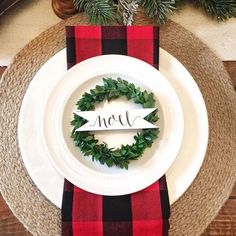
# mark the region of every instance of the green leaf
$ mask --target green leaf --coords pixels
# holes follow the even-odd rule
[[[121,154],[119,150],[120,149],[113,151],[112,154],[114,157],[121,157]]]
[[[93,136],[88,136],[83,140],[85,141],[89,141],[93,140]]]

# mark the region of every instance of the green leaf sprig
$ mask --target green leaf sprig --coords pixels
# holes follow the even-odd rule
[[[101,164],[105,164],[109,167],[116,166],[127,169],[130,161],[139,159],[143,154],[145,149],[152,146],[153,140],[156,139],[160,129],[144,129],[136,134],[134,137],[135,142],[133,144],[129,145],[122,144],[120,148],[109,148],[106,143],[99,144],[99,142],[90,131],[77,131],[75,130],[87,122],[86,120],[74,113],[74,118],[71,122],[72,127],[73,125],[72,137],[76,146],[79,147],[84,156],[91,156],[93,161],[95,160],[100,162]],[[119,78],[115,80],[111,78],[103,78],[103,85],[97,85],[94,89],[90,89],[90,93],[86,92],[82,95],[81,99],[76,103],[77,109],[83,111],[94,110],[96,104],[106,99],[109,101],[124,96],[129,100],[133,100],[134,103],[142,105],[145,108],[155,108],[155,103],[154,94],[146,91],[141,91],[141,89],[133,84],[125,80]],[[157,109],[144,118],[151,123],[155,122],[159,119],[157,115]]]

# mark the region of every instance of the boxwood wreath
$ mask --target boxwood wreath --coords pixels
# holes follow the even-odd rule
[[[142,155],[147,147],[151,147],[153,142],[157,137],[159,132],[159,128],[153,129],[143,129],[134,136],[134,141],[131,145],[123,144],[118,148],[109,148],[106,143],[101,143],[95,138],[94,134],[88,131],[77,131],[75,130],[87,122],[86,120],[74,113],[74,117],[70,124],[73,126],[72,137],[76,146],[79,147],[84,156],[91,156],[93,161],[95,160],[100,162],[101,164],[105,164],[109,167],[116,166],[127,169],[130,161],[139,159]],[[103,78],[103,85],[98,85],[88,93],[86,92],[82,95],[81,99],[76,102],[77,110],[84,111],[94,110],[96,104],[101,102],[106,99],[109,101],[124,96],[129,100],[131,100],[135,103],[143,106],[143,108],[155,108],[155,103],[154,94],[146,91],[141,91],[140,87],[135,87],[134,84],[120,78],[116,80],[109,78]],[[157,109],[144,118],[149,122],[152,123],[156,122],[159,118],[157,114]]]

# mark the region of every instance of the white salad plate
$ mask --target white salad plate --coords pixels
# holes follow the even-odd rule
[[[38,123],[43,125],[43,134],[41,147],[45,147],[45,152],[59,173],[72,183],[77,186],[85,190],[96,194],[107,195],[122,195],[132,193],[140,190],[150,185],[163,176],[174,161],[179,151],[182,142],[184,126],[182,109],[181,104],[174,90],[168,81],[152,66],[138,59],[121,55],[104,55],[91,58],[80,63],[71,68],[60,80],[53,89],[48,98],[44,113],[44,119],[38,121]],[[160,133],[158,139],[155,140],[151,148],[147,148],[141,158],[130,163],[128,170],[114,166],[110,168],[97,162],[93,162],[91,157],[84,157],[77,146],[76,147],[71,137],[71,133],[73,128],[70,124],[76,111],[76,103],[81,98],[83,93],[88,92],[97,85],[101,84],[103,78],[124,79],[134,84],[142,90],[146,90],[154,93],[158,110],[159,121],[156,125],[160,127]],[[117,148],[124,144],[132,144],[137,130],[130,130],[122,131],[115,130],[111,131],[95,131],[94,134],[100,143],[106,142],[109,148]],[[143,107],[128,100],[123,97],[123,99],[118,99],[100,104],[100,110],[119,111],[119,107],[122,110],[138,109]],[[31,94],[29,100],[36,99],[34,95],[34,88],[30,87],[28,91]],[[29,123],[30,121],[25,117],[24,122]],[[42,81],[41,87],[45,85]],[[44,97],[46,88],[46,86],[44,89]],[[24,113],[24,105],[22,109]]]
[[[125,69],[121,70],[114,67],[109,69],[99,64],[105,56],[103,56],[98,60],[94,58],[79,64],[66,72],[66,53],[63,49],[44,64],[34,77],[25,95],[19,117],[18,136],[20,149],[24,163],[29,174],[42,193],[57,206],[61,207],[64,177],[73,183],[90,192],[112,195],[118,195],[139,190],[147,186],[166,173],[171,204],[175,202],[186,190],[191,184],[198,172],[204,159],[208,138],[208,123],[207,114],[203,98],[194,80],[184,67],[173,57],[164,50],[160,50],[160,70],[173,87],[169,86],[167,81],[158,73],[152,76],[157,76],[154,83],[143,80],[147,71],[152,69],[145,69],[143,73],[135,66],[132,72],[129,65]],[[74,147],[73,140],[69,137],[71,129],[69,122],[72,117],[78,95],[95,86],[101,79],[102,75],[119,76],[155,93],[160,117],[159,125],[162,130],[160,136],[154,143],[152,148],[146,150],[147,154],[131,164],[128,171],[115,168],[109,168],[93,162],[87,158],[82,157],[78,149]],[[115,133],[106,134],[101,132],[97,134],[99,139],[106,141],[109,145],[118,145],[129,141],[131,136],[130,130],[121,141],[121,133]],[[111,103],[111,108],[127,104],[128,108],[132,107],[132,103],[119,101]],[[159,174],[153,174],[154,169],[148,170],[152,161],[156,165],[160,162]],[[96,70],[88,69],[86,63],[98,63]],[[136,182],[135,178],[140,179],[142,170],[147,181]],[[163,90],[158,90],[158,81],[164,81]],[[183,126],[182,111],[183,109],[184,127],[183,139],[181,134]],[[173,108],[172,102],[178,107],[172,111],[167,108]],[[179,124],[171,120],[171,115],[176,118]],[[147,64],[136,59],[132,59],[136,63]],[[175,131],[172,137],[169,129],[174,129]],[[162,153],[167,160],[161,161]],[[132,179],[127,186],[127,177]],[[80,68],[85,67],[81,75]],[[155,156],[160,150],[161,156]],[[108,60],[111,66],[113,60]],[[112,187],[113,183],[116,187]],[[180,124],[179,128],[175,129]]]

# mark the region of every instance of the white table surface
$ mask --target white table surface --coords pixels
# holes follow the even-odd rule
[[[28,0],[24,0],[17,4],[0,17],[0,66],[9,65],[15,54],[19,51],[31,40],[48,28],[62,20],[55,15],[52,9],[50,0],[36,0],[32,1]],[[183,10],[171,17],[171,19],[188,29],[196,35],[211,48],[220,59],[225,61],[236,60],[236,17],[220,24],[207,17],[199,10],[194,9],[190,6],[186,6]]]

